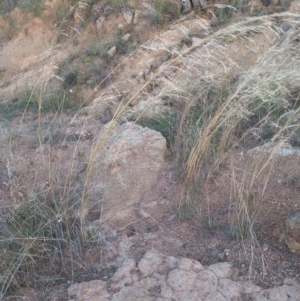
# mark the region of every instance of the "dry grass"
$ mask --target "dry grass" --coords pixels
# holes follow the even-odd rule
[[[151,122],[145,125],[154,126],[167,137],[170,149],[178,168],[178,175],[182,180],[183,188],[177,208],[179,218],[195,218],[191,214],[199,204],[195,204],[196,195],[215,174],[220,170],[220,166],[233,150],[261,146],[262,151],[258,153],[256,160],[249,165],[245,174],[236,182],[235,167],[232,163],[231,202],[235,204],[234,209],[228,217],[233,236],[240,240],[250,234],[257,245],[254,226],[259,212],[256,191],[262,199],[277,151],[286,142],[298,147],[299,139],[299,90],[298,85],[300,55],[292,36],[285,39],[278,24],[278,19],[287,21],[298,28],[300,24],[296,15],[285,13],[276,15],[252,18],[222,29],[206,39],[196,48],[191,48],[187,56],[179,56],[176,62],[180,65],[176,85],[171,83],[161,94],[175,95],[178,100],[173,108],[169,109],[166,115],[153,117],[158,123]],[[5,231],[1,233],[0,278],[1,289],[0,300],[7,294],[16,292],[21,286],[50,285],[66,281],[66,277],[61,275],[63,269],[69,272],[74,278],[80,269],[80,262],[83,251],[100,241],[99,233],[92,233],[86,230],[86,220],[94,161],[110,132],[115,122],[132,115],[131,104],[150,82],[150,79],[138,89],[130,99],[120,105],[111,122],[102,135],[84,156],[77,156],[82,151],[76,142],[67,161],[59,147],[63,145],[66,129],[62,130],[62,137],[54,154],[52,146],[40,140],[43,120],[42,101],[38,102],[38,118],[37,131],[39,139],[41,154],[32,159],[24,153],[18,153],[20,146],[18,140],[11,137],[5,140],[7,152],[5,156],[9,176],[11,199],[21,204],[7,208]],[[255,36],[262,36],[269,41],[270,47],[251,51],[254,58],[250,65],[241,63],[229,54],[235,40],[244,43],[246,49],[255,44]],[[85,157],[86,170],[84,179],[78,181],[76,166],[80,158]],[[208,227],[215,227],[215,223],[208,210],[202,207]],[[58,110],[51,117],[50,124],[61,118],[63,113]],[[142,112],[135,116],[136,122],[145,122]],[[26,179],[18,174],[22,168],[29,171]],[[43,280],[46,268],[51,271],[51,279]],[[25,196],[20,189],[24,185],[31,194]],[[172,63],[166,62],[165,69]],[[164,68],[160,68],[157,74],[161,73]],[[82,126],[82,130],[86,125],[84,120]],[[204,207],[204,202],[199,205]]]
[[[181,121],[177,129],[177,135],[172,149],[175,157],[181,168],[185,188],[180,203],[184,203],[187,199],[191,199],[191,191],[195,191],[195,187],[201,187],[214,176],[219,167],[231,151],[237,148],[250,148],[261,145],[262,149],[261,155],[253,166],[249,166],[248,176],[243,180],[244,184],[232,183],[232,198],[237,200],[242,205],[236,207],[236,215],[233,219],[239,220],[241,224],[248,223],[243,228],[244,237],[255,221],[256,214],[249,214],[249,196],[246,192],[251,193],[251,188],[258,179],[260,174],[267,174],[271,169],[278,148],[285,142],[297,146],[299,131],[299,124],[297,116],[299,112],[298,97],[297,91],[297,84],[299,59],[296,48],[297,44],[292,39],[288,40],[275,23],[276,18],[287,19],[295,28],[299,26],[296,16],[287,13],[268,17],[252,18],[237,24],[233,24],[219,31],[215,35],[204,40],[202,45],[198,48],[186,59],[181,60],[187,67],[179,77],[184,85],[171,92],[177,94],[182,101],[174,111],[181,114]],[[258,52],[258,56],[254,55],[253,65],[244,66],[232,56],[225,57],[230,52],[231,44],[238,40],[247,50],[255,40],[255,36],[264,36],[271,46],[266,49],[253,49],[253,53]],[[222,41],[224,36],[230,36],[232,40],[225,45]],[[267,176],[261,188],[262,196],[267,183]],[[270,146],[267,158],[263,149]]]

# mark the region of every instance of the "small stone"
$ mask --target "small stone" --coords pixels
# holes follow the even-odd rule
[[[262,246],[262,250],[265,251],[267,251],[269,247],[268,244],[264,243]]]
[[[113,11],[113,7],[112,6],[108,4],[108,6],[107,4],[104,8],[104,13],[110,12]]]
[[[122,41],[123,40],[126,42],[130,39],[131,35],[128,33],[122,37]]]
[[[206,0],[200,0],[200,4],[202,8],[208,7],[206,6],[208,5]]]
[[[217,255],[219,260],[222,261],[225,257],[225,252],[220,252],[222,253],[218,253],[218,255]]]
[[[285,22],[282,23],[281,28],[284,32],[288,31],[291,27],[292,28],[291,24],[285,21]]]
[[[117,51],[116,46],[114,46],[110,48],[107,54],[112,57],[115,56]]]
[[[86,83],[87,85],[91,86],[95,84],[95,81],[91,79],[89,80],[87,80]]]
[[[208,270],[212,271],[218,278],[228,278],[230,276],[231,272],[231,265],[229,263],[225,262],[224,263],[220,263],[214,264],[208,267]],[[224,253],[223,251],[222,253]]]
[[[192,42],[192,47],[198,46],[202,43],[202,39],[194,37],[191,38]]]
[[[103,16],[99,17],[96,21],[96,26],[98,30],[100,30],[105,22],[105,18],[106,17]]]
[[[140,71],[139,73],[139,77],[144,80],[145,80],[145,71]]]

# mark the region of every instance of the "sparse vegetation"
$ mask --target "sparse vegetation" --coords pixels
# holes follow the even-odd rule
[[[69,110],[75,111],[78,105],[78,104],[71,102],[67,96],[64,91],[56,91],[55,93],[46,95],[40,99],[36,94],[31,91],[26,91],[19,96],[11,101],[0,103],[0,121],[9,121],[13,118],[24,113],[24,111],[30,111],[43,113],[54,112],[66,112]]]
[[[106,2],[106,5],[111,5],[113,9],[114,12],[120,12],[122,7],[126,5],[127,4],[127,0],[110,0]]]
[[[19,1],[18,4],[20,7],[21,8],[25,10],[30,12],[31,13],[35,16],[40,16],[42,11],[43,11],[44,7],[44,0],[22,0],[24,1]]]
[[[35,192],[32,199],[28,200],[25,204],[13,207],[9,212],[6,219],[5,228],[1,235],[0,256],[1,267],[0,268],[1,273],[0,284],[2,296],[20,291],[22,287],[30,286],[47,285],[53,286],[55,284],[68,281],[65,274],[69,271],[76,279],[76,275],[79,271],[74,265],[74,260],[80,256],[87,247],[97,239],[92,233],[87,233],[83,236],[80,218],[76,213],[76,209],[81,203],[76,195],[64,194],[63,188],[67,183],[60,182],[55,184],[57,187],[52,186],[51,189],[44,192]],[[64,274],[62,274],[61,267],[64,266]],[[90,239],[86,240],[89,235]]]
[[[9,12],[14,9],[18,2],[18,0],[2,0],[0,3],[0,15],[3,15]]]
[[[257,244],[256,229],[265,195],[278,150],[286,144],[296,147],[300,145],[299,63],[300,55],[295,41],[270,42],[283,36],[279,25],[281,16],[264,16],[229,24],[235,10],[240,9],[246,3],[232,0],[228,6],[220,5],[216,12],[216,18],[210,26],[221,28],[189,52],[171,59],[170,49],[164,52],[158,65],[152,64],[155,53],[143,68],[149,67],[139,74],[135,71],[125,78],[118,77],[109,91],[104,89],[108,82],[115,79],[112,69],[117,70],[121,55],[125,57],[137,47],[138,40],[133,33],[129,41],[123,41],[122,36],[131,30],[130,26],[119,29],[118,33],[102,40],[96,39],[81,51],[73,54],[58,65],[56,76],[57,83],[50,82],[51,91],[35,88],[28,89],[9,101],[0,101],[0,137],[5,149],[4,156],[0,158],[7,170],[7,178],[1,182],[11,203],[3,211],[4,223],[0,230],[0,300],[9,295],[15,295],[23,287],[33,287],[37,288],[76,281],[83,281],[86,272],[89,279],[100,278],[82,266],[81,262],[87,251],[97,246],[97,253],[101,247],[101,230],[95,232],[87,229],[88,206],[92,189],[91,181],[94,162],[115,123],[131,121],[159,132],[167,139],[168,158],[176,166],[177,178],[173,181],[173,170],[165,172],[177,190],[168,204],[177,220],[192,221],[199,228],[208,232],[223,231],[231,238],[241,242],[249,238]],[[156,0],[155,11],[142,15],[153,25],[159,26],[178,17],[178,12],[168,1]],[[43,2],[30,0],[22,2],[4,0],[0,5],[1,14],[8,12],[18,5],[36,15],[40,15],[43,8]],[[227,56],[230,45],[229,40],[241,41],[241,47],[257,52],[246,62],[233,56],[235,49]],[[91,126],[107,123],[102,134],[91,141],[83,136],[85,126],[91,118]],[[62,1],[57,7],[56,20],[61,29],[67,26],[65,22],[71,14],[69,5]],[[30,143],[24,144],[24,148],[34,144],[35,155],[24,155],[20,150],[23,146],[18,145],[25,120],[29,125],[24,135]],[[104,105],[99,109],[89,108],[95,116],[86,111],[78,110],[92,94],[98,104]],[[262,50],[252,49],[256,35],[261,35],[270,46]],[[124,0],[113,0],[106,3],[112,7],[114,13],[119,12],[124,5],[130,5]],[[145,104],[148,98],[160,108],[151,111],[151,105],[136,106],[135,102],[140,94]],[[7,39],[12,38],[15,25],[6,15],[9,27],[3,32]],[[211,187],[227,187],[228,194],[212,196]],[[226,202],[225,210],[211,206],[212,198]],[[86,87],[88,91],[84,101],[78,101],[78,92],[82,87]],[[300,27],[299,19],[287,13],[285,19],[292,18],[294,28]],[[289,184],[299,189],[299,175],[291,178]],[[141,213],[142,220],[149,229],[150,214]],[[185,34],[179,43],[191,46],[190,36]],[[114,45],[118,54],[113,58],[107,53]],[[244,160],[249,151],[257,150],[257,155]],[[15,131],[9,127],[20,120]],[[101,194],[96,201],[102,206],[103,200]],[[147,54],[159,50],[148,47]],[[96,215],[98,220],[102,212],[102,207]],[[109,115],[105,122],[101,119],[105,114]],[[87,1],[91,6],[98,1]],[[131,92],[132,86],[141,87]],[[77,120],[74,114],[83,114]],[[120,166],[109,166],[112,170]]]
[[[148,12],[143,14],[143,18],[149,21],[149,23],[153,26],[159,26],[163,24],[167,21],[171,21],[179,17],[179,11],[177,5],[174,5],[167,1],[163,0],[157,0],[155,3],[155,10],[152,12]]]

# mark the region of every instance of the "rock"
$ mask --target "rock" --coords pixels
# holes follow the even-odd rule
[[[284,147],[278,148],[276,148],[276,156],[279,157],[284,157],[289,156],[296,155],[300,156],[300,150],[297,149],[288,144],[285,144]],[[252,155],[258,155],[264,153],[270,153],[274,151],[274,149],[271,144],[267,144],[265,145],[256,147],[247,151],[247,154]]]
[[[243,285],[243,289],[245,294],[251,295],[255,293],[260,293],[258,292],[262,291],[262,288],[256,285],[255,285],[249,281],[247,281],[242,284]]]
[[[92,8],[92,10],[93,18],[94,22],[100,17],[103,11],[103,7],[99,5],[94,4]]]
[[[125,260],[122,266],[117,271],[110,280],[115,283],[112,286],[112,288],[115,289],[119,289],[125,286],[131,285],[133,283],[132,272],[133,271],[135,270],[136,266],[136,262],[132,259],[129,259]]]
[[[220,279],[219,281],[217,290],[224,296],[225,296],[227,300],[237,300],[240,298],[242,291],[242,285],[229,279]]]
[[[191,271],[177,269],[173,269],[168,275],[167,280],[168,285],[174,290],[182,291],[185,290],[193,290],[197,275],[195,272]]]
[[[99,17],[96,21],[96,26],[99,31],[103,26],[105,22],[105,18],[106,17],[103,16]]]
[[[224,251],[219,253],[218,252],[217,256],[220,261],[223,261],[226,257],[226,252]]]
[[[122,9],[122,13],[125,21],[126,21],[127,24],[131,24],[133,21],[134,15],[134,11],[128,7],[123,7]]]
[[[121,38],[126,42],[130,39],[131,35],[132,34],[130,34],[129,33],[125,35]]]
[[[199,0],[201,8],[202,7],[203,8],[207,7],[207,5],[208,5],[206,0]]]
[[[289,10],[290,12],[299,14],[300,12],[300,1],[298,0],[294,1],[292,1],[290,5]]]
[[[97,300],[100,301],[106,301],[110,300],[108,299],[110,295],[107,291],[107,283],[103,281],[99,280],[94,280],[94,281],[79,283],[81,284],[74,284],[69,287],[68,292],[69,297],[76,300],[89,301]]]
[[[194,37],[191,38],[192,42],[192,47],[194,47],[198,46],[202,43],[202,39]]]
[[[193,5],[193,9],[197,9],[202,8],[207,6],[207,1],[205,0],[192,0]]]
[[[286,220],[286,234],[285,241],[288,247],[292,253],[295,253],[300,255],[300,209],[298,209],[289,214]]]
[[[138,5],[139,10],[149,12],[154,11],[155,9],[153,5],[147,2],[143,2]]]
[[[139,72],[139,77],[143,80],[145,80],[145,70],[144,72],[143,70]]]
[[[263,290],[257,294],[255,294],[254,299],[253,297],[252,301],[283,301],[294,300],[296,301],[298,296],[297,295],[294,299],[292,296],[292,288],[289,286],[288,286],[282,285],[284,286],[272,288]]]
[[[190,1],[188,0],[186,1],[185,2],[185,3],[182,8],[182,13],[185,14],[186,14],[192,11],[192,6]]]
[[[217,276],[212,272],[208,270],[204,270],[197,274],[197,276],[195,284],[195,290],[199,290],[197,291],[201,292],[201,297],[203,297],[210,293],[214,291],[216,291],[218,280]]]
[[[283,22],[280,28],[285,32],[286,32],[293,27],[292,26],[290,23],[289,23],[285,21],[286,22]]]
[[[262,246],[262,250],[265,251],[267,251],[269,248],[268,244],[264,243]]]
[[[105,187],[105,191],[103,190],[105,200],[103,210],[103,218],[111,221],[119,219],[120,223],[130,215],[132,220],[137,211],[128,207],[142,199],[144,195],[152,195],[158,178],[158,173],[163,165],[166,148],[166,140],[160,133],[150,129],[142,127],[133,123],[127,123],[120,125],[109,123],[103,127],[99,142],[103,144],[93,164],[93,178],[91,182],[95,196],[99,197],[103,187]]]
[[[293,237],[297,240],[299,240],[300,238],[300,209],[298,209],[289,214],[286,220],[286,228],[287,234]]]
[[[112,57],[116,55],[117,51],[117,50],[116,46],[112,46],[114,47],[111,47],[107,53],[108,55]]]
[[[139,270],[144,277],[146,277],[150,275],[153,271],[154,270],[158,269],[161,264],[162,264],[163,260],[162,256],[161,255],[158,251],[154,250],[149,250],[145,255],[143,259],[139,262],[138,267]]]
[[[95,80],[91,79],[89,80],[87,80],[86,83],[87,85],[92,86],[95,84]]]
[[[198,271],[196,272],[203,270],[204,268],[198,261],[194,261],[190,259],[184,258],[180,260],[178,264],[179,269],[183,270],[194,271]]]
[[[113,11],[113,7],[111,5],[107,4],[104,8],[104,13],[108,13]]]
[[[216,264],[207,268],[195,269],[195,264],[198,268],[197,262],[187,258],[178,259],[171,256],[166,256],[154,249],[146,252],[141,260],[137,264],[134,259],[127,258],[121,265],[110,279],[108,284],[101,280],[73,284],[69,287],[68,292],[69,300],[94,301],[106,301],[110,300],[115,301],[164,301],[168,300],[177,301],[196,301],[200,300],[207,301],[239,301],[243,300],[262,301],[278,301],[299,300],[300,290],[300,286],[297,282],[289,280],[283,286],[267,289],[263,289],[253,284],[249,281],[240,283],[227,278],[231,276],[229,264],[225,263]]]
[[[180,53],[182,54],[187,53],[190,49],[190,47],[185,44],[180,48]]]
[[[136,24],[137,24],[142,13],[143,12],[139,10],[135,10],[134,14],[133,23]]]
[[[218,278],[229,278],[231,274],[231,265],[229,263],[223,262],[225,263],[219,263],[211,265],[208,269],[209,270],[213,272]]]
[[[205,301],[227,301],[227,299],[219,292],[213,292],[209,294],[208,294],[204,300]]]
[[[300,255],[300,245],[293,237],[286,235],[285,238],[285,242],[287,246],[291,252],[296,254],[299,255]]]

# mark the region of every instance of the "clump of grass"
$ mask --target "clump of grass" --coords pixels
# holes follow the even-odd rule
[[[143,18],[149,21],[152,26],[159,26],[163,24],[163,21],[162,14],[156,11],[152,12],[151,12],[143,14]]]
[[[65,75],[64,80],[64,88],[70,88],[77,84],[78,78],[78,72],[77,70],[73,70],[69,72]]]
[[[18,3],[18,0],[2,0],[0,3],[0,15],[4,15],[14,9]]]
[[[170,149],[174,143],[174,139],[176,134],[176,127],[178,124],[179,120],[173,115],[168,112],[165,112],[160,115],[153,118],[144,118],[142,117],[137,119],[133,117],[133,120],[144,127],[147,127],[161,133],[166,139],[167,141],[167,145]]]
[[[219,7],[218,7],[215,13],[216,19],[215,19],[211,22],[211,26],[214,27],[221,27],[226,25],[229,23],[232,16],[235,8],[234,7],[226,6],[221,6]]]
[[[121,8],[125,6],[125,4],[126,6],[128,1],[126,0],[110,0],[105,2],[105,5],[111,5],[111,6],[113,10],[113,12],[117,13],[121,11]]]
[[[10,101],[0,103],[0,121],[9,121],[17,116],[22,114],[27,111],[45,113],[52,112],[54,113],[59,111],[62,112],[67,112],[71,110],[75,111],[79,105],[70,100],[64,91],[59,90],[54,93],[48,93],[41,97],[37,95],[33,92],[29,90],[22,93],[17,97]]]
[[[203,210],[200,214],[200,223],[201,221],[200,227],[205,229],[214,231],[218,229],[220,226],[220,224],[217,218],[218,217],[213,216],[213,214],[207,211],[205,211]]]
[[[114,46],[115,46],[113,42],[102,43],[96,42],[92,42],[89,47],[88,54],[92,56],[99,56],[104,60],[109,63],[112,59],[108,54],[109,49]]]
[[[18,4],[22,9],[28,11],[34,15],[35,16],[40,16],[40,15],[44,8],[44,0],[22,0],[24,1],[19,1]]]
[[[56,6],[55,8],[56,22],[59,26],[63,26],[64,22],[65,23],[70,11],[70,8],[68,4],[64,1],[60,1]]]
[[[161,14],[169,15],[172,18],[170,19],[175,19],[179,17],[179,10],[177,5],[165,0],[156,0],[155,3],[155,8],[158,13]]]
[[[65,194],[60,190],[55,190],[47,192],[35,192],[32,199],[28,200],[24,205],[20,205],[12,208],[7,215],[5,229],[1,234],[0,255],[1,264],[0,269],[1,273],[0,284],[2,296],[12,294],[18,292],[20,288],[29,286],[34,287],[41,284],[50,286],[67,281],[67,272],[74,274],[74,267],[72,261],[81,254],[88,245],[82,234],[81,220],[76,214],[76,208],[78,208],[80,202],[76,196]],[[61,267],[64,266],[65,274],[61,274]]]
[[[149,21],[152,26],[159,26],[165,23],[166,19],[166,17],[171,21],[179,17],[179,11],[177,5],[173,5],[173,4],[167,1],[163,0],[157,0],[155,3],[155,11],[142,14],[144,19]]]
[[[192,189],[188,192],[190,193],[186,195],[185,199],[180,201],[176,202],[175,207],[175,211],[176,215],[179,220],[188,220],[197,219],[197,215],[199,210],[196,204],[196,201],[194,193],[194,189]]]
[[[257,32],[267,36],[281,31],[277,28],[275,18],[260,17],[255,20],[255,24],[250,20],[229,26],[221,30],[214,35],[214,39],[218,37],[220,42],[215,44],[216,40],[209,39],[193,54],[188,58],[188,62],[183,58],[183,64],[190,66],[191,60],[195,65],[178,75],[183,83],[181,87],[170,86],[165,95],[177,95],[177,105],[170,109],[169,113],[178,120],[173,133],[172,153],[177,164],[179,174],[183,179],[184,188],[177,209],[182,212],[182,216],[187,216],[190,206],[191,187],[199,187],[198,192],[200,197],[202,189],[209,181],[215,177],[222,164],[229,154],[237,149],[246,147],[251,148],[258,146],[268,147],[268,157],[261,156],[247,170],[252,173],[253,177],[246,176],[243,183],[231,184],[241,188],[232,189],[231,199],[235,204],[234,209],[229,221],[232,234],[236,239],[241,240],[249,234],[254,237],[254,230],[260,208],[257,201],[251,202],[251,192],[258,187],[264,191],[268,181],[268,173],[272,168],[277,148],[287,142],[296,146],[300,127],[298,115],[299,111],[297,92],[295,98],[291,96],[297,85],[298,73],[294,67],[298,59],[295,55],[295,46],[292,41],[286,42],[279,46],[274,44],[258,59],[256,64],[249,69],[243,69],[238,62],[228,60],[224,65],[220,75],[215,69],[224,58],[224,53],[222,43],[224,36],[232,35],[243,40],[254,39],[252,34],[250,38],[248,32]],[[214,49],[214,56],[210,55],[203,57],[203,53],[209,49]],[[202,72],[203,65],[211,67]],[[269,27],[269,21],[273,22],[274,27]],[[262,194],[259,199],[264,199]]]
[[[16,27],[17,28],[15,20],[9,15],[6,15],[3,17],[6,24],[0,27],[2,34],[0,32],[0,39],[9,40],[13,37],[16,31]]]
[[[113,59],[112,57],[108,55],[108,51],[109,51],[111,47],[115,46],[117,50],[117,54],[122,55],[128,54],[135,50],[137,46],[136,43],[132,42],[132,43],[125,41],[122,37],[118,37],[116,40],[109,42],[104,43],[94,42],[90,44],[87,54],[91,56],[98,56],[102,58],[106,63],[106,64],[110,64],[111,63]]]

